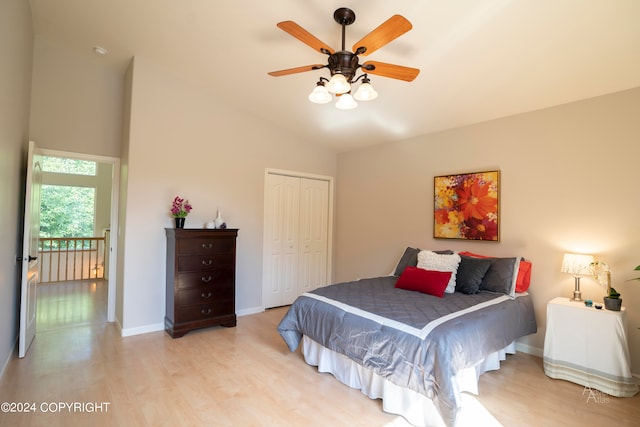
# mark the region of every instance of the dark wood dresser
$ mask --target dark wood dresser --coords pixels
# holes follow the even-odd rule
[[[235,301],[235,269],[237,229],[167,229],[166,302],[165,330],[174,338],[180,337],[193,329],[219,325],[231,327],[236,326]]]

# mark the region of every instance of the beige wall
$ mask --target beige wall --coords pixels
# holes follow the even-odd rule
[[[30,137],[41,147],[71,152],[116,157],[120,157],[120,150],[122,131],[122,114],[124,75],[103,65],[101,57],[94,55],[80,56],[41,38],[36,36],[34,46],[33,98],[31,108],[31,118]]]
[[[124,83],[123,114],[123,124],[119,178],[120,186],[118,197],[118,214],[117,227],[111,230],[112,235],[117,237],[116,257],[117,261],[115,315],[115,320],[118,324],[120,328],[122,328],[124,313],[124,296],[125,292],[124,283],[124,268],[123,268],[126,251],[124,244],[126,232],[126,224],[125,219],[127,211],[127,193],[129,170],[129,138],[131,127],[131,109],[132,105],[134,59],[132,60],[126,70]]]
[[[0,326],[0,373],[3,371],[16,343],[18,329],[19,297],[20,263],[15,262],[21,251],[24,192],[24,182],[26,167],[26,154],[29,137],[29,107],[30,109],[33,42],[31,15],[28,2],[21,0],[2,0],[0,4],[0,70],[0,202],[1,207],[0,212],[0,242]]]
[[[176,195],[188,198],[194,207],[186,222],[186,228],[202,228],[220,209],[230,228],[238,228],[236,309],[240,312],[260,309],[262,305],[262,260],[264,168],[283,169],[331,176],[335,176],[336,155],[330,151],[306,144],[258,119],[220,103],[214,95],[205,92],[197,86],[175,78],[144,58],[136,57],[133,66],[130,122],[128,128],[128,146],[123,154],[128,168],[126,184],[123,179],[121,190],[126,204],[122,226],[127,228],[124,234],[123,275],[124,298],[123,325],[126,332],[134,333],[161,326],[164,318],[166,243],[164,228],[174,226],[168,208]]]
[[[539,329],[536,335],[521,340],[522,344],[541,354],[545,329],[546,303],[555,296],[570,296],[574,279],[559,271],[563,252],[593,253],[613,268],[613,284],[621,293],[628,310],[629,338],[634,372],[640,373],[640,283],[624,281],[634,276],[632,269],[640,263],[640,194],[638,190],[638,160],[640,156],[640,88],[619,93],[425,136],[406,141],[340,154],[338,158],[335,271],[337,281],[390,273],[396,259],[408,244],[424,248],[467,250],[498,256],[522,255],[533,261],[532,285],[530,291],[534,300]],[[490,243],[433,239],[433,177],[438,175],[501,169],[501,243]],[[582,288],[584,297],[601,300],[604,292],[592,279],[582,279]]]
[[[105,163],[97,163],[97,178],[98,182],[96,190],[95,213],[96,211],[95,226],[94,232],[97,237],[103,236],[105,229],[110,227],[111,221],[111,202],[112,192],[113,164]]]

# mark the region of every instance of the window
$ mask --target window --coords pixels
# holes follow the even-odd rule
[[[42,185],[41,194],[40,237],[91,237],[94,233],[95,201],[95,188],[51,185]]]
[[[45,156],[42,161],[43,171],[43,183],[41,189],[40,224],[40,238],[79,237],[94,237],[96,206],[96,185],[97,163],[93,161],[79,160],[66,158]]]
[[[78,160],[65,158],[44,156],[42,160],[42,168],[43,172],[49,172],[70,174],[95,176],[97,165],[95,161]]]

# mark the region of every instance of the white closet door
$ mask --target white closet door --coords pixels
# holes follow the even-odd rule
[[[306,292],[327,284],[328,213],[329,201],[329,181],[301,178],[300,195],[300,251],[298,275],[298,294]]]
[[[267,173],[265,185],[265,206],[263,274],[263,302],[265,308],[292,304],[297,296],[305,292],[327,284],[330,250],[329,246],[330,226],[331,187],[330,180],[276,173]]]
[[[268,253],[265,257],[265,289],[263,293],[266,307],[273,307],[291,304],[297,295],[297,278],[299,243],[299,210],[300,182],[299,178],[273,174],[267,174],[265,213],[265,249]]]

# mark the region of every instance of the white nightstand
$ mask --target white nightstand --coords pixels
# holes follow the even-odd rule
[[[547,306],[547,322],[544,349],[544,366],[545,374],[552,378],[562,379],[593,388],[610,395],[620,397],[629,397],[638,393],[638,387],[631,375],[626,330],[626,311],[624,307],[619,312],[585,306],[584,302],[574,302],[566,298],[559,297],[550,301]]]

